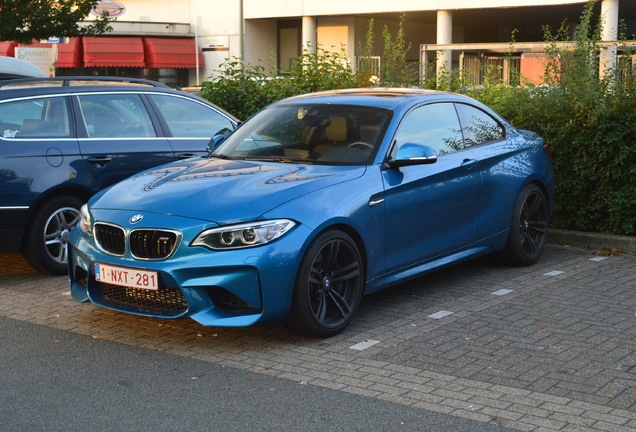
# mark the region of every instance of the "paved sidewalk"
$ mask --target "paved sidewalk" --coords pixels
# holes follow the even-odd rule
[[[0,316],[101,339],[168,353],[308,385],[330,389],[524,431],[635,431],[636,423],[636,256],[601,256],[578,248],[550,246],[539,264],[526,268],[510,268],[484,259],[450,268],[365,298],[357,318],[343,334],[324,340],[301,337],[279,326],[268,328],[206,328],[188,320],[171,321],[134,317],[76,302],[68,295],[67,279],[42,276],[22,265],[7,266],[4,261],[19,261],[19,255],[0,256]]]

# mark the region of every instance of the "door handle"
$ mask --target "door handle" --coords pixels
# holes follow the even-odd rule
[[[368,205],[371,207],[375,207],[380,205],[384,202],[384,198],[381,194],[377,194],[370,197]]]
[[[112,161],[112,157],[108,156],[91,156],[93,157],[88,157],[86,160],[90,163],[95,165],[99,167],[103,167],[104,166],[111,161]]]
[[[464,159],[461,165],[463,167],[470,170],[471,169],[475,167],[478,163],[479,162],[478,159]]]

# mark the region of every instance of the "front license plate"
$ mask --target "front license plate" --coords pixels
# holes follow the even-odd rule
[[[158,275],[156,271],[149,271],[113,266],[99,263],[95,263],[95,280],[101,282],[127,287],[151,290],[158,290]]]

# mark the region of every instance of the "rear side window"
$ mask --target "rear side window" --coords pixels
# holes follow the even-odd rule
[[[79,100],[88,136],[92,138],[126,138],[155,137],[156,135],[152,122],[145,106],[139,95],[135,94],[118,94],[106,93],[100,94],[79,95]]]
[[[70,119],[68,97],[61,97],[36,98],[0,103],[0,133],[3,138],[67,138],[73,136]]]
[[[473,146],[501,140],[505,137],[505,130],[502,125],[491,116],[482,110],[466,104],[457,103],[456,106],[462,125],[462,129],[464,137],[465,146]]]
[[[226,135],[234,129],[232,122],[220,113],[208,106],[186,98],[176,96],[164,95],[150,95],[152,99],[156,104],[167,124],[173,137],[182,138],[208,138],[220,134]]]

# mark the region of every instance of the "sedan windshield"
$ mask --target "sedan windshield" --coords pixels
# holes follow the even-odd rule
[[[212,153],[210,157],[300,163],[308,163],[346,165],[356,165],[369,164],[377,151],[390,115],[386,110],[355,106],[325,105],[279,106],[263,110],[243,125]]]

